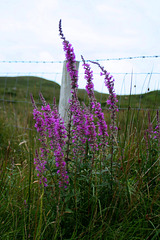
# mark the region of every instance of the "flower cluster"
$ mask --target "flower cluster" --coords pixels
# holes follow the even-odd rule
[[[74,50],[72,46],[69,42],[69,41],[66,40],[63,34],[61,25],[61,21],[60,19],[59,26],[59,31],[61,38],[63,41],[63,49],[64,49],[67,62],[66,66],[68,71],[70,75],[71,80],[72,94],[76,95],[74,96],[76,97],[78,85],[78,71],[76,69],[76,62],[75,57]]]
[[[69,119],[67,133],[65,128],[64,123],[58,112],[54,98],[53,111],[49,106],[40,92],[40,98],[43,105],[39,112],[31,95],[31,97],[34,109],[33,112],[36,122],[35,126],[40,135],[41,149],[40,147],[41,155],[39,156],[36,150],[35,164],[38,171],[38,175],[40,178],[40,182],[47,186],[47,180],[44,175],[46,170],[47,159],[49,151],[53,151],[55,159],[55,164],[57,168],[57,172],[59,179],[59,186],[66,188],[68,184],[68,174],[66,170],[66,163],[64,159],[68,159],[71,142],[73,145],[73,154],[75,159],[79,155],[82,159],[88,155],[88,146],[94,152],[99,149],[101,144],[103,150],[107,146],[108,142],[107,143],[108,137],[107,126],[101,106],[97,101],[94,94],[93,73],[91,70],[90,65],[86,63],[82,56],[83,65],[85,72],[85,78],[87,82],[86,89],[90,103],[89,108],[84,104],[81,106],[77,96],[78,84],[78,72],[76,69],[76,61],[73,47],[65,38],[63,34],[60,19],[59,26],[59,31],[61,38],[63,41],[63,46],[67,63],[66,66],[71,79],[71,98],[69,101]],[[100,74],[105,76],[105,84],[109,91],[109,98],[107,102],[111,111],[111,125],[112,133],[116,131],[115,121],[116,115],[115,113],[118,109],[116,105],[117,100],[114,88],[114,79],[106,70],[97,63],[103,72]],[[97,117],[98,135],[94,121],[94,117]],[[97,137],[99,134],[100,144],[97,144]],[[65,154],[64,149],[67,144],[66,157]]]
[[[42,106],[42,108],[44,116],[44,120],[46,124],[46,129],[48,133],[48,137],[50,138],[50,147],[54,152],[55,159],[57,170],[58,168],[57,173],[59,176],[59,186],[67,188],[66,187],[68,183],[68,177],[66,169],[66,163],[64,160],[64,155],[63,151],[65,143],[66,133],[65,126],[64,128],[64,123],[57,111],[55,103],[54,104],[54,111],[52,111],[48,103],[48,105],[47,105],[41,93],[40,96],[40,97],[44,106]]]
[[[94,91],[93,76],[93,72],[91,70],[90,65],[86,63],[82,55],[81,58],[82,56],[83,66],[85,70],[85,78],[87,82],[86,89],[90,102],[90,110],[94,112],[98,120],[97,122],[99,129],[99,136],[101,136],[101,145],[106,146],[107,144],[107,136],[108,138],[107,126],[106,122],[104,118],[104,113],[102,111],[100,103],[99,104],[95,98]]]
[[[93,62],[91,63],[97,64],[100,68],[102,72],[99,74],[102,76],[104,76],[105,81],[105,85],[108,89],[109,93],[109,97],[107,101],[108,106],[109,104],[109,109],[111,112],[111,121],[110,128],[112,131],[112,136],[113,138],[116,133],[118,129],[116,125],[116,112],[118,112],[118,108],[116,104],[118,101],[115,91],[114,86],[114,81],[115,81],[112,75],[105,70],[104,67],[102,67],[99,63],[90,61]]]
[[[38,171],[37,176],[38,176],[40,180],[39,183],[41,184],[43,183],[46,188],[47,185],[47,179],[44,175],[46,170],[45,164],[46,166],[47,161],[43,160],[43,158],[42,154],[40,159],[37,151],[36,149],[36,151],[34,161],[35,166],[36,164],[36,170]]]
[[[93,72],[90,67],[90,65],[86,63],[82,55],[81,56],[83,62],[83,66],[85,71],[84,74],[85,72],[85,78],[87,82],[86,86],[86,90],[90,101],[91,107],[92,108],[94,108],[94,103],[96,100],[94,95],[94,91],[93,76]]]
[[[62,32],[61,24],[61,20],[60,19],[59,26],[59,31],[61,38],[63,41],[63,46],[67,63],[66,66],[70,76],[71,80],[71,89],[72,97],[69,101],[69,105],[70,115],[71,115],[70,119],[72,122],[72,142],[74,146],[73,151],[74,155],[78,154],[76,153],[81,151],[82,157],[85,153],[85,144],[87,140],[86,131],[85,118],[84,111],[81,106],[77,96],[78,80],[78,72],[76,69],[76,61],[73,47],[72,46],[65,38]]]
[[[157,126],[155,128],[154,134],[155,134],[154,138],[157,139],[158,139],[158,143],[160,146],[160,121],[159,116],[159,112],[157,109]]]
[[[47,162],[47,154],[49,150],[54,151],[55,160],[55,164],[57,168],[57,173],[59,177],[59,186],[62,187],[66,188],[66,187],[68,183],[68,177],[66,169],[66,163],[64,160],[64,155],[63,150],[65,143],[66,133],[63,120],[60,117],[56,108],[55,102],[53,108],[53,112],[50,107],[46,102],[41,93],[40,92],[40,97],[42,101],[43,105],[41,109],[42,111],[43,112],[38,111],[36,107],[32,96],[32,101],[34,109],[33,111],[34,113],[34,118],[36,122],[35,126],[40,134],[40,140],[42,144],[41,152],[42,152],[41,156],[41,160],[38,156],[38,154],[36,151],[36,155],[35,164],[37,165],[36,169],[41,173],[40,177],[45,180],[46,179],[42,176],[45,170],[45,165]],[[47,142],[47,136],[50,140],[50,147],[48,147]]]
[[[98,150],[97,137],[96,128],[94,122],[94,117],[86,106],[84,104],[84,116],[85,120],[84,125],[85,123],[85,135],[89,138],[87,138],[89,145],[93,151]]]
[[[34,160],[34,164],[36,165],[36,169],[38,172],[37,176],[38,176],[40,180],[40,184],[43,183],[45,187],[46,185],[47,187],[47,179],[43,176],[45,175],[47,159],[47,155],[49,151],[47,147],[46,137],[47,137],[46,133],[46,129],[45,122],[42,115],[43,115],[40,111],[39,112],[35,103],[32,95],[31,94],[31,98],[34,109],[33,112],[34,118],[36,122],[35,124],[35,128],[36,128],[40,135],[39,141],[41,142],[42,147],[40,148],[41,154],[39,157],[37,150],[36,152]]]
[[[157,109],[157,123],[155,129],[155,130],[154,132],[153,124],[151,120],[150,112],[148,112],[148,127],[144,132],[144,138],[146,145],[147,153],[148,158],[149,156],[149,149],[155,141],[152,141],[156,139],[158,142],[159,147],[160,145],[160,123],[159,116],[159,112]]]
[[[117,97],[115,93],[114,85],[114,81],[115,81],[112,75],[105,70],[101,66],[101,71],[102,69],[101,75],[104,75],[105,77],[105,86],[107,86],[109,93],[109,97],[107,101],[108,106],[109,104],[109,108],[111,111],[111,123],[110,127],[113,132],[115,133],[118,129],[116,125],[115,124],[116,116],[116,112],[118,112],[118,108],[116,104],[118,102]]]

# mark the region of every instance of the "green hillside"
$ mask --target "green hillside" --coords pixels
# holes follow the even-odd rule
[[[47,101],[52,101],[54,95],[56,98],[58,102],[58,100],[60,92],[60,88],[59,84],[56,83],[42,78],[30,76],[20,76],[18,77],[0,77],[0,99],[3,99],[13,101],[30,101],[30,93],[32,93],[35,99],[38,100],[39,98],[39,92],[41,91],[45,97]]]
[[[30,93],[32,93],[36,101],[39,101],[39,92],[41,91],[48,102],[52,103],[54,95],[58,104],[59,99],[60,89],[60,85],[52,81],[46,80],[47,79],[31,76],[20,76],[18,77],[0,77],[0,99],[2,100],[4,99],[6,103],[9,102],[15,102],[19,101],[24,102],[30,102]],[[151,108],[155,109],[160,107],[160,92],[158,89],[157,91],[149,92],[145,94],[140,95],[132,95],[118,96],[119,103],[117,104],[121,108],[128,108],[129,104],[133,108]],[[95,90],[95,94],[97,101],[101,102],[103,108],[106,106],[106,102],[108,95],[100,93]],[[88,101],[88,97],[86,91],[83,89],[78,89],[78,96],[80,101],[84,101],[87,105]]]

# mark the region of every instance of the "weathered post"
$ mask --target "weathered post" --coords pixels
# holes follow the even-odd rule
[[[62,78],[61,83],[60,95],[59,102],[59,111],[60,115],[64,121],[66,125],[68,121],[68,116],[69,102],[68,104],[70,97],[71,99],[71,79],[67,70],[66,65],[66,63],[68,62],[64,61],[63,66]],[[79,68],[79,63],[80,62],[76,61],[76,70],[80,69]]]

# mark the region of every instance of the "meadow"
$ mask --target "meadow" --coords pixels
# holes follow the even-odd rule
[[[63,41],[64,49],[69,62],[68,71],[72,72],[72,98],[70,103],[69,124],[65,127],[62,120],[58,114],[56,106],[59,100],[60,86],[56,83],[35,77],[1,78],[0,99],[0,156],[0,239],[33,239],[38,240],[63,239],[83,239],[120,240],[131,239],[158,240],[160,236],[160,118],[159,114],[160,102],[160,90],[140,95],[116,96],[114,92],[114,82],[109,77],[103,68],[101,70],[110,94],[102,94],[94,91],[92,83],[92,74],[89,67],[84,60],[85,76],[87,83],[87,95],[83,89],[78,90],[76,86],[77,76],[74,67],[74,59],[73,50],[64,37],[60,25],[60,35]],[[32,104],[30,94],[32,94]],[[38,93],[42,92],[43,96]]]

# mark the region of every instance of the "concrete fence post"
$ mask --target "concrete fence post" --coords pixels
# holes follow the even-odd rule
[[[62,78],[61,83],[60,95],[59,102],[59,111],[60,115],[64,121],[66,126],[68,120],[68,116],[69,102],[68,104],[70,97],[71,99],[71,79],[67,70],[66,65],[66,63],[68,62],[64,61],[63,66]],[[79,67],[79,63],[80,62],[76,61],[76,68],[78,71]]]

